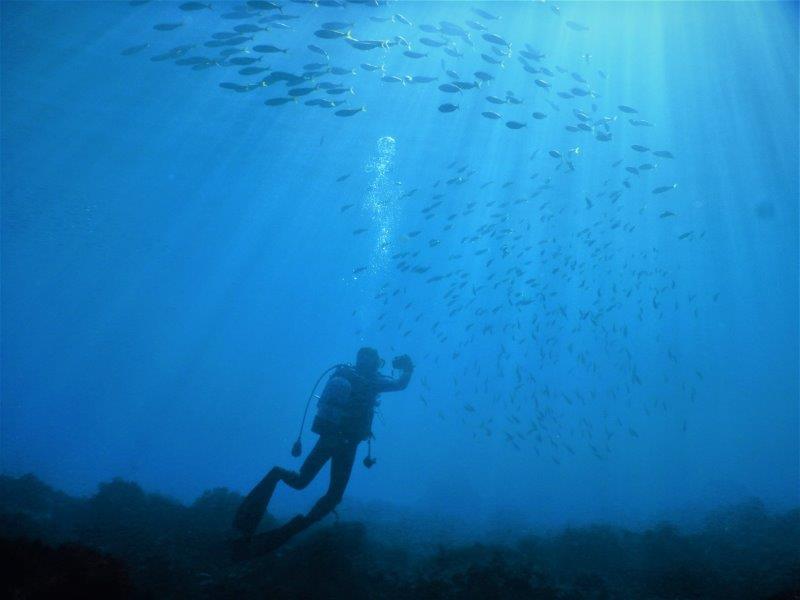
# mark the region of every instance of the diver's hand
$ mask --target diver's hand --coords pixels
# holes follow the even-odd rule
[[[392,364],[394,368],[409,372],[414,369],[414,365],[409,355],[406,354],[395,357]]]

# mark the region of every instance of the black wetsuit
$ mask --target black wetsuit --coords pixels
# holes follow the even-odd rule
[[[330,484],[327,491],[317,502],[306,516],[298,516],[274,532],[268,543],[276,547],[331,512],[341,500],[350,477],[358,444],[371,436],[371,427],[378,396],[382,392],[403,390],[407,387],[412,373],[411,369],[404,371],[397,380],[378,373],[370,377],[361,376],[353,367],[343,366],[336,370],[331,377],[343,377],[351,384],[351,400],[356,408],[348,419],[337,425],[316,417],[311,429],[320,436],[298,472],[275,466],[250,493],[237,514],[235,525],[246,537],[252,535],[263,515],[278,481],[283,481],[294,489],[303,489],[312,481],[328,460],[331,460]]]

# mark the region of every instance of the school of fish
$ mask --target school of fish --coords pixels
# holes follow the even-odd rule
[[[632,353],[628,341],[640,323],[667,322],[676,313],[701,319],[701,309],[718,301],[719,292],[681,290],[653,242],[647,250],[631,250],[623,235],[634,236],[638,225],[627,206],[632,196],[652,198],[659,222],[677,222],[681,212],[668,202],[679,184],[659,179],[659,162],[678,160],[671,149],[635,143],[607,167],[609,177],[567,203],[550,195],[558,180],[578,170],[594,145],[609,143],[622,128],[652,130],[655,124],[641,107],[606,100],[590,83],[610,76],[593,66],[590,54],[575,57],[578,67],[564,67],[535,45],[508,40],[491,30],[503,17],[490,11],[491,3],[452,5],[453,20],[427,24],[392,10],[393,3],[380,0],[251,0],[237,4],[198,2],[176,3],[174,20],[153,24],[154,36],[174,36],[188,26],[183,15],[207,12],[220,26],[203,44],[178,44],[151,54],[148,59],[198,71],[219,69],[222,91],[262,94],[269,110],[286,110],[302,106],[323,109],[340,118],[368,118],[368,107],[358,102],[358,86],[430,86],[431,109],[445,117],[462,110],[464,94],[481,96],[486,107],[474,115],[502,127],[507,136],[532,136],[537,122],[556,119],[576,140],[570,147],[542,147],[525,158],[531,166],[528,181],[492,181],[482,174],[480,166],[452,160],[437,179],[405,187],[395,200],[418,212],[424,225],[387,242],[393,273],[374,296],[370,308],[352,311],[356,323],[360,312],[380,307],[375,333],[392,331],[399,344],[419,336],[437,341],[439,350],[422,358],[432,364],[448,361],[462,372],[443,390],[422,374],[420,401],[435,410],[435,396],[464,399],[455,418],[438,409],[439,419],[454,418],[471,429],[474,439],[498,437],[516,450],[528,449],[558,465],[568,456],[584,451],[603,461],[620,437],[638,438],[631,405],[645,415],[668,412],[675,397],[694,403],[704,374],[694,367],[677,368],[680,351],[662,342],[655,346],[663,361],[646,360]],[[345,235],[363,236],[375,226],[366,214],[347,201],[339,207]],[[553,19],[553,25],[582,36],[590,27],[562,16],[559,5],[543,0],[534,3]],[[292,31],[296,20],[311,21],[314,35],[286,47],[270,40],[273,31]],[[528,78],[525,90],[502,91],[498,82],[510,69],[522,69]],[[359,34],[359,19],[385,27],[385,37],[364,40]],[[673,236],[678,243],[699,243],[706,233],[687,226]],[[281,58],[299,53],[309,58],[301,70],[282,69]],[[157,41],[148,41],[120,50],[123,56],[143,55]],[[406,71],[387,70],[385,58],[402,54]],[[370,271],[370,264],[359,264],[350,273],[355,280]],[[548,109],[526,110],[533,96]],[[334,64],[330,56],[352,58],[346,65]],[[347,186],[350,173],[345,173],[333,183]],[[678,428],[686,432],[687,420],[678,413]],[[131,6],[147,5],[147,0],[133,0]]]

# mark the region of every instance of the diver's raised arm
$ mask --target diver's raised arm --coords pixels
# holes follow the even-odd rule
[[[395,379],[388,377],[381,377],[381,391],[397,391],[404,390],[407,386],[411,378],[414,367],[413,363],[408,355],[402,355],[395,358],[392,364],[394,368],[401,370],[401,375]]]

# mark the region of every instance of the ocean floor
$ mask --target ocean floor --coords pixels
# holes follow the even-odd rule
[[[569,528],[541,534],[524,533],[508,539],[438,543],[363,520],[325,521],[273,554],[245,562],[232,561],[230,521],[242,496],[223,488],[207,491],[189,506],[159,495],[145,492],[138,484],[117,479],[100,485],[93,497],[75,498],[54,489],[32,475],[17,478],[0,476],[0,541],[7,564],[0,591],[7,598],[65,597],[220,598],[415,598],[446,599],[527,598],[585,600],[616,599],[754,599],[787,600],[800,598],[800,509],[771,514],[757,499],[708,513],[701,528],[686,532],[667,521],[639,531],[604,524]],[[265,528],[276,522],[268,517]]]

